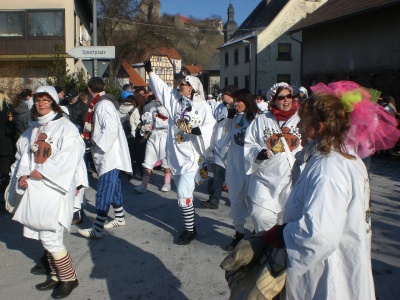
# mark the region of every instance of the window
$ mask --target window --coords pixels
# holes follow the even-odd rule
[[[0,37],[20,37],[24,36],[24,12],[0,12]]]
[[[224,86],[228,86],[229,84],[229,82],[228,77],[225,77],[224,82]]]
[[[234,76],[234,85],[237,89],[238,87],[238,76]]]
[[[238,64],[239,62],[239,51],[240,50],[236,49],[234,51],[234,64]]]
[[[289,84],[290,84],[290,74],[278,74],[277,77],[277,82],[285,82]]]
[[[278,60],[291,60],[291,44],[289,43],[279,43],[278,46]]]
[[[251,57],[250,54],[250,46],[246,46],[245,49],[245,62],[249,62]]]
[[[59,37],[63,36],[63,13],[60,11],[28,11],[28,37]]]
[[[247,74],[244,78],[244,83],[245,89],[251,90],[250,89],[250,76],[248,75]]]
[[[229,66],[229,52],[225,52],[225,66]]]

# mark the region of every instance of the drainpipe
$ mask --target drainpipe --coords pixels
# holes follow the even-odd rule
[[[97,46],[97,1],[95,0],[93,0],[93,46]],[[93,76],[96,77],[97,75],[97,59],[94,59],[93,62]]]

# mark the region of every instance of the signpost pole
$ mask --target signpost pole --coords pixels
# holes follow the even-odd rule
[[[93,0],[93,46],[97,46],[97,1],[95,0]],[[97,75],[97,58],[93,59],[93,76],[96,77]]]

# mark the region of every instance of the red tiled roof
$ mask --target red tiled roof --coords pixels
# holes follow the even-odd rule
[[[190,22],[189,18],[179,15],[178,14],[178,18],[182,20],[185,24],[190,24]]]
[[[182,58],[175,48],[171,48],[161,47],[156,49],[155,53],[165,55],[169,57],[171,59],[182,60]]]
[[[146,82],[140,77],[140,76],[132,67],[127,61],[123,60],[121,64],[126,71],[130,77],[129,76],[129,81],[133,86],[138,87],[147,86]]]
[[[187,71],[191,74],[197,74],[202,72],[201,68],[199,67],[201,66],[193,65],[187,65],[183,66],[185,67]]]
[[[336,21],[345,18],[375,10],[388,6],[396,4],[400,4],[400,0],[333,0],[329,0],[314,12],[298,23],[291,28],[290,31],[293,32],[305,29],[311,27],[326,23]]]

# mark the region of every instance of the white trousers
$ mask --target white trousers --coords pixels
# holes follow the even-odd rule
[[[177,188],[178,204],[179,207],[185,207],[190,206],[193,202],[193,194],[195,187],[195,176],[197,172],[189,172],[184,174],[178,175],[173,175],[173,177],[175,184]]]
[[[156,162],[161,160],[162,162],[161,166],[165,169],[169,167],[166,157],[166,146],[167,132],[160,130],[153,130],[147,142],[146,146],[145,155],[145,159],[142,165],[144,168],[152,170]]]

